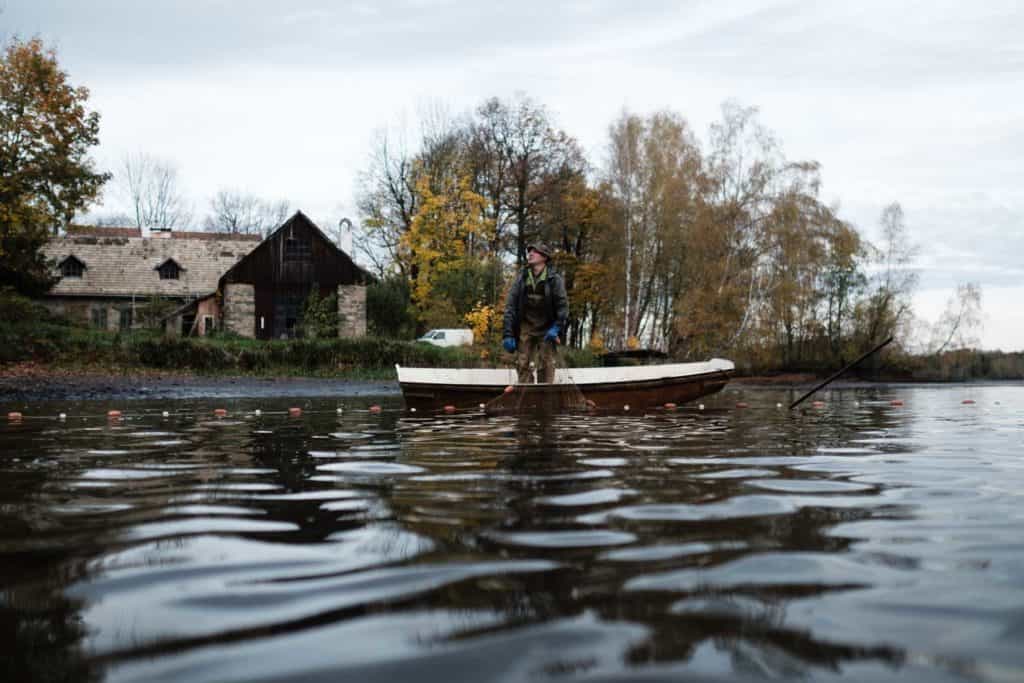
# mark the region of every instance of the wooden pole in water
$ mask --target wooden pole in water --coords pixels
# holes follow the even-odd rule
[[[838,371],[834,373],[825,380],[813,388],[797,400],[790,404],[789,408],[793,409],[813,394],[836,379],[844,373],[849,370],[893,341],[894,337],[890,336],[884,341],[859,357]]]

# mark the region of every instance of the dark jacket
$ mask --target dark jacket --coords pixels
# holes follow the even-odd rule
[[[548,266],[546,278],[544,282],[545,292],[545,307],[549,326],[553,324],[558,324],[560,331],[560,337],[564,337],[567,325],[568,311],[568,301],[564,282],[560,274]],[[503,324],[503,337],[519,338],[526,298],[525,294],[527,269],[523,269],[510,290],[506,303]]]

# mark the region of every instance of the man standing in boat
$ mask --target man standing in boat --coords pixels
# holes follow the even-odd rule
[[[509,293],[504,314],[503,347],[509,353],[518,353],[516,364],[519,384],[534,383],[530,368],[531,362],[536,362],[538,381],[545,383],[554,382],[556,346],[566,327],[568,315],[568,301],[564,282],[561,275],[548,266],[551,250],[547,245],[538,242],[527,246],[527,267],[520,272]]]

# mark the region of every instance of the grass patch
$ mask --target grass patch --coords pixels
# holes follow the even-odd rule
[[[229,335],[205,338],[166,337],[153,331],[133,331],[116,333],[73,325],[51,316],[39,307],[28,311],[18,311],[13,323],[0,327],[0,363],[33,361],[64,369],[95,370],[110,374],[162,371],[215,376],[300,377],[343,378],[357,380],[392,380],[396,378],[395,365],[431,367],[507,367],[510,361],[499,347],[439,347],[424,343],[376,337],[261,341]],[[570,367],[593,365],[598,361],[591,352],[570,349],[563,352],[563,358]]]

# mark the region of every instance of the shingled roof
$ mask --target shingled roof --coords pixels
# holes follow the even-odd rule
[[[212,233],[199,233],[203,237],[181,237],[177,235],[170,239],[165,236],[151,238],[115,236],[108,232],[91,233],[85,230],[76,230],[73,234],[51,240],[43,249],[43,254],[58,264],[72,255],[86,266],[81,278],[61,278],[51,289],[49,294],[59,296],[157,296],[186,297],[202,296],[216,291],[219,277],[258,245],[259,237],[254,235],[241,239],[237,236]],[[179,279],[161,279],[157,267],[172,258],[181,268]]]

